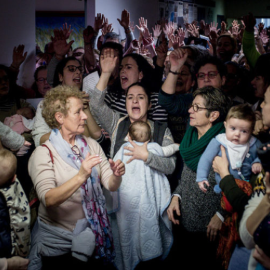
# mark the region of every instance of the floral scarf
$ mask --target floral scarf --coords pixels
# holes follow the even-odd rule
[[[96,246],[94,255],[96,258],[100,258],[109,263],[113,261],[115,257],[115,254],[110,224],[105,206],[105,199],[101,187],[97,169],[93,166],[92,173],[85,183],[83,183],[80,189],[81,191],[82,204],[85,215],[96,238]],[[86,140],[82,136],[78,135],[76,137],[76,142],[79,153],[75,153],[71,148],[68,142],[63,139],[61,134],[58,129],[53,129],[49,139],[53,146],[64,161],[75,169],[79,170],[82,162],[85,157],[90,150]]]

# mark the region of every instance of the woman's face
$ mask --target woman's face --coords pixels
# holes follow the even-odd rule
[[[37,79],[36,83],[37,85],[38,91],[44,98],[44,96],[48,90],[49,91],[51,88],[52,87],[48,84],[47,79],[47,70],[45,69],[43,69],[39,71],[37,75]]]
[[[57,121],[61,124],[61,129],[63,133],[70,135],[75,135],[82,134],[84,131],[85,121],[87,117],[83,110],[83,103],[80,99],[73,97],[72,97],[67,100],[69,108],[66,116],[62,115],[61,121]]]
[[[135,85],[130,88],[127,95],[126,100],[126,107],[131,123],[138,120],[145,121],[147,120],[147,112],[151,105],[148,104],[148,97],[144,90],[141,86]]]
[[[120,80],[122,89],[127,90],[128,87],[132,84],[140,81],[143,77],[143,73],[141,72],[139,72],[138,66],[135,60],[131,57],[127,57],[123,59],[120,66]]]
[[[180,70],[179,73],[176,86],[176,91],[175,89],[176,94],[180,93],[182,94],[186,93],[190,91],[192,86],[194,86],[194,82],[195,83],[192,79],[192,76],[190,72],[188,67],[185,65],[183,65]]]
[[[4,70],[0,70],[0,98],[1,98],[7,95],[9,91],[9,79],[7,74]]]
[[[59,79],[61,83],[62,81],[62,85],[73,86],[78,87],[76,88],[81,89],[82,83],[82,72],[79,70],[83,68],[82,67],[78,61],[74,60],[69,60],[63,70],[63,75],[59,74]]]
[[[252,85],[255,90],[254,95],[255,93],[255,96],[259,98],[263,98],[264,96],[264,94],[266,90],[267,86],[264,81],[264,78],[261,76],[256,76],[251,82]]]
[[[198,128],[202,128],[211,124],[209,118],[206,117],[206,109],[202,109],[206,107],[205,105],[205,101],[203,97],[199,95],[197,95],[193,101],[192,105],[196,105],[202,108],[199,108],[197,112],[194,111],[194,107],[191,107],[188,111],[190,115],[190,126],[192,126]]]
[[[202,73],[206,74],[205,75],[204,79],[201,79],[197,78],[197,82],[198,88],[202,88],[208,86],[214,86],[212,87],[221,89],[221,86],[224,85],[224,84],[226,80],[225,76],[221,77],[216,66],[212,64],[206,64],[199,69],[198,74]],[[216,74],[216,76],[212,78],[209,78],[209,72],[211,73],[215,72]]]
[[[269,127],[270,127],[270,87],[268,87],[264,95],[264,100],[262,104],[261,103],[262,112],[262,116],[263,124]]]
[[[232,40],[228,37],[223,37],[221,38],[220,38],[217,44],[217,48],[216,49],[217,53],[217,57],[221,59],[223,61],[230,61],[234,53],[233,48],[231,41]]]

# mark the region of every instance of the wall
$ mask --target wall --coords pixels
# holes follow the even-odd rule
[[[270,6],[270,2],[267,0],[258,0],[254,1],[238,0],[237,1],[233,0],[226,0],[225,7],[226,13],[226,17],[231,18],[238,19],[247,14],[251,11],[255,17],[269,17],[270,15],[270,10],[267,10],[267,6]]]
[[[0,26],[1,24],[0,33],[1,38],[0,49],[0,63],[4,64],[9,66],[12,61],[12,54],[14,46],[18,46],[20,44],[25,44],[25,49],[28,53],[27,57],[25,61],[21,67],[21,71],[18,78],[18,84],[22,85],[22,82],[25,82],[23,86],[30,87],[33,81],[33,77],[35,66],[35,0],[14,0],[10,1],[0,1]]]
[[[107,19],[108,17],[109,23],[113,23],[114,32],[115,32],[121,35],[121,37],[125,37],[124,31],[117,20],[117,18],[121,19],[121,13],[123,9],[125,9],[130,12],[130,21],[134,21],[134,25],[138,24],[138,18],[143,17],[148,18],[148,27],[151,32],[153,27],[158,18],[158,0],[136,0],[138,1],[130,0],[96,0],[96,13],[103,13]],[[134,33],[137,39],[139,35],[139,31],[136,29]]]
[[[80,1],[76,0],[36,0],[36,10],[39,11],[84,11],[84,0]]]

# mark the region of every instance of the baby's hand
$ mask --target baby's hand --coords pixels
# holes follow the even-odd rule
[[[208,186],[209,188],[209,182],[207,180],[203,180],[205,181],[198,182],[199,187],[203,192],[207,192],[207,190],[204,185],[204,184]]]
[[[255,174],[257,174],[261,172],[262,168],[262,167],[261,163],[253,163],[252,168],[252,172]]]
[[[16,113],[16,114],[21,115],[26,118],[29,119],[33,119],[35,115],[34,114],[33,110],[30,108],[26,107],[24,108],[18,109]]]

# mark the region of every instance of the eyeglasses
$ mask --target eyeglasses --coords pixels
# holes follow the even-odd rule
[[[80,52],[77,52],[73,53],[73,56],[75,57],[78,56],[76,57],[81,56],[85,53]]]
[[[84,70],[83,66],[78,66],[70,65],[66,67],[66,69],[67,67],[69,71],[74,73],[75,71],[76,73],[77,68],[80,72],[81,73],[85,72],[84,71]]]
[[[206,76],[210,79],[214,79],[218,74],[218,71],[209,71],[207,74],[202,72],[197,73],[196,76],[199,80],[204,80]]]
[[[46,80],[47,82],[47,78],[45,78],[41,77],[36,80],[39,82],[45,83]]]
[[[0,83],[4,82],[8,82],[9,81],[9,77],[6,75],[2,77],[0,77]]]
[[[212,108],[201,107],[196,104],[192,104],[188,107],[191,108],[193,108],[194,112],[198,112],[200,110],[209,110]]]

